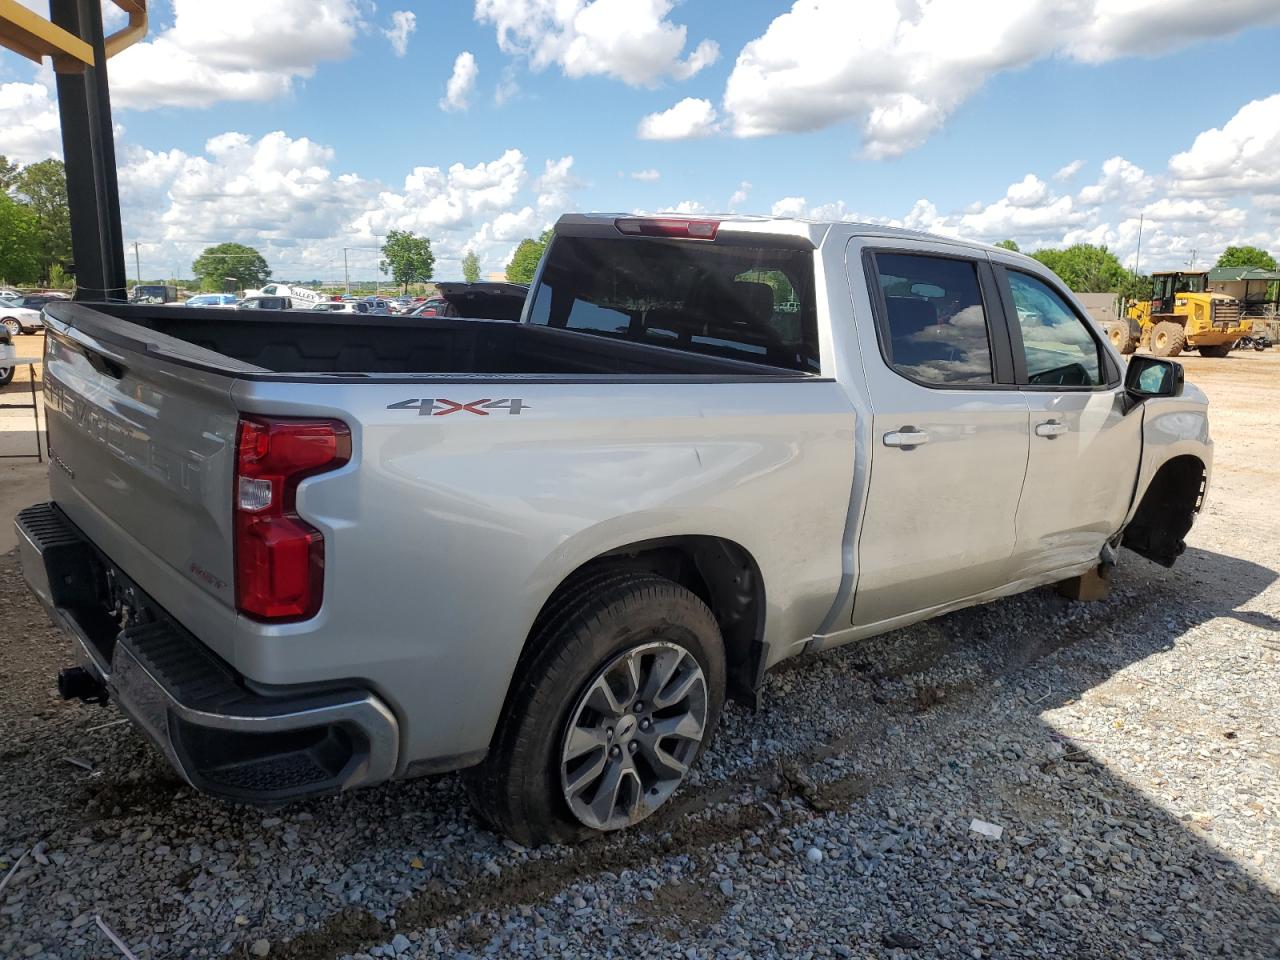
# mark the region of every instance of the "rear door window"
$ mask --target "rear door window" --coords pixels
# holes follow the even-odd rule
[[[912,380],[933,386],[993,384],[993,365],[986,311],[975,261],[955,258],[882,252],[875,255],[876,275],[880,295],[882,319],[878,329],[885,358],[894,370]]]
[[[566,237],[556,237],[548,253],[530,313],[531,323],[807,372],[819,371],[812,251],[732,243]]]

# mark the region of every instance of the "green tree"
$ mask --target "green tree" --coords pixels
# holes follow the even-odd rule
[[[5,155],[0,155],[0,192],[7,195],[15,188],[20,172],[20,167],[16,162],[10,161]]]
[[[420,237],[409,231],[391,230],[382,246],[383,259],[380,264],[380,269],[391,274],[394,282],[402,286],[402,291],[407,292],[409,283],[423,283],[432,279],[435,261],[428,238]]]
[[[480,262],[478,256],[474,250],[468,250],[462,259],[462,270],[464,279],[469,283],[473,283],[479,280],[481,271]]]
[[[1014,252],[1020,252],[1020,247],[1013,239],[1006,239],[996,243],[995,246]]]
[[[40,238],[40,277],[46,279],[53,264],[58,263],[65,266],[72,262],[71,228],[64,163],[60,160],[48,159],[22,167],[13,188],[17,199],[26,203],[37,218]]]
[[[0,278],[9,283],[30,282],[39,279],[40,265],[40,239],[38,219],[28,207],[15,201],[5,194],[0,193]]]
[[[548,229],[543,232],[539,239],[526,238],[519,243],[506,270],[507,281],[526,284],[531,283],[544,251],[552,236],[552,230]]]
[[[1153,294],[1153,284],[1150,276],[1131,273],[1128,273],[1115,291],[1128,303],[1146,300],[1150,300]]]
[[[192,263],[193,273],[200,283],[200,289],[210,291],[221,291],[226,278],[234,278],[239,287],[245,289],[259,287],[271,278],[271,270],[266,260],[256,249],[239,243],[228,242],[206,248]]]
[[[1257,247],[1251,246],[1228,246],[1216,262],[1216,267],[1229,267],[1260,268],[1266,270],[1273,271],[1277,269],[1277,261],[1270,253]]]
[[[1105,246],[1096,246],[1089,244],[1077,244],[1064,250],[1044,249],[1030,255],[1054,272],[1075,292],[1115,292],[1120,288],[1128,274],[1116,256]]]

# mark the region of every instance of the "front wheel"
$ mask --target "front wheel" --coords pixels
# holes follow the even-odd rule
[[[1180,355],[1185,345],[1185,330],[1182,325],[1172,321],[1162,321],[1155,326],[1150,335],[1150,347],[1152,354],[1158,357],[1174,357]]]
[[[12,338],[18,336],[23,332],[20,322],[13,318],[4,318],[1,322]]]
[[[14,367],[5,367],[0,369],[0,386],[5,386],[11,383],[14,377],[15,369]]]
[[[1221,345],[1203,346],[1197,348],[1201,356],[1213,358],[1223,358],[1228,356],[1232,348],[1231,344],[1219,344]]]
[[[652,574],[619,572],[584,580],[552,602],[517,669],[517,675],[485,762],[464,775],[475,811],[493,828],[526,845],[571,841],[635,825],[655,811],[672,796],[711,738],[724,701],[725,669],[722,638],[712,613],[695,594],[673,582]]]

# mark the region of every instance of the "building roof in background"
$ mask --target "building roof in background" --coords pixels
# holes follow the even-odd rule
[[[1280,281],[1280,271],[1270,271],[1255,267],[1214,267],[1208,273],[1208,280],[1218,282],[1249,281]]]

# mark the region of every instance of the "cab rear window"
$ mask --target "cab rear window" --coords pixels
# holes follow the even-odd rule
[[[530,323],[808,372],[819,371],[812,251],[763,246],[649,239],[614,239],[559,237],[553,241],[532,303]]]

